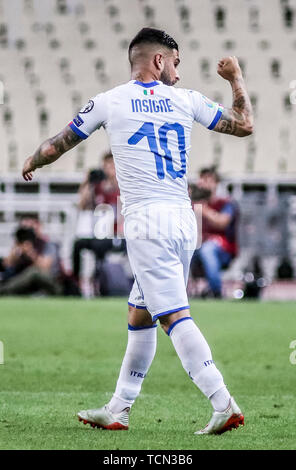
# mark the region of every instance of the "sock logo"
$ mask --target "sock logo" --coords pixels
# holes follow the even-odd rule
[[[211,358],[211,360],[204,361],[204,364],[206,367],[212,364],[214,364],[214,362]]]
[[[141,378],[145,378],[146,376],[146,374],[143,374],[139,372],[131,370],[133,371],[130,372],[130,376]]]

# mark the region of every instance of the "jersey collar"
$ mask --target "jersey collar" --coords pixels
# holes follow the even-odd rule
[[[142,82],[137,80],[136,79],[133,83],[141,86],[145,88],[148,88],[153,87],[160,84],[160,82],[158,81],[154,81],[147,83]]]

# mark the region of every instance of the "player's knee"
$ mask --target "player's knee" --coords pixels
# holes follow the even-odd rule
[[[161,326],[163,330],[167,333],[173,323],[174,323],[182,318],[189,317],[190,317],[190,310],[188,309],[184,309],[186,310],[181,310],[170,314],[159,317],[159,321]]]
[[[128,312],[128,323],[133,327],[149,327],[154,325],[156,323],[152,321],[152,320],[151,316],[147,310],[145,309],[138,309],[135,307],[129,305]]]
[[[160,324],[162,329],[163,329],[165,333],[168,333],[169,327],[170,325],[167,323],[162,319],[162,322],[160,319]]]

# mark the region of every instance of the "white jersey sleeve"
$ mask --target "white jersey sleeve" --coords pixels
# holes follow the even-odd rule
[[[191,101],[193,117],[195,121],[201,124],[211,130],[213,129],[221,117],[223,110],[224,109],[222,105],[209,99],[207,97],[196,91],[189,90],[189,96]]]
[[[90,99],[86,105],[81,109],[77,115],[69,124],[72,130],[83,139],[87,139],[95,130],[100,128],[102,125],[105,126],[107,119],[107,115],[106,94],[102,93]]]

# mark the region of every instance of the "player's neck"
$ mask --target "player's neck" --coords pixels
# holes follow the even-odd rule
[[[136,80],[143,83],[149,83],[154,81],[159,80],[159,77],[151,71],[135,70],[136,71],[132,71],[131,75],[131,79],[134,80]]]

